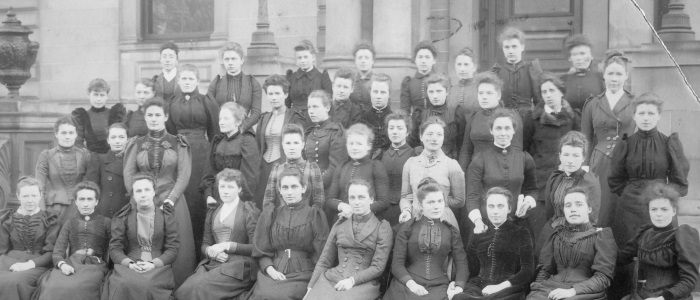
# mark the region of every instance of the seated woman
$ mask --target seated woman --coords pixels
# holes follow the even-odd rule
[[[227,168],[217,174],[216,178],[219,198],[218,205],[209,208],[207,213],[202,248],[202,256],[206,257],[199,265],[196,270],[177,290],[174,295],[176,299],[241,299],[254,284],[258,266],[257,262],[251,257],[253,236],[260,212],[252,201],[245,201],[239,198],[245,184],[245,178],[240,171]]]
[[[381,214],[388,208],[389,204],[387,199],[388,195],[388,186],[389,182],[387,173],[383,164],[379,161],[371,159],[372,142],[374,141],[374,135],[371,129],[367,125],[361,124],[354,124],[346,132],[346,143],[347,149],[350,159],[341,166],[335,170],[333,181],[327,194],[326,207],[329,214],[329,222],[338,220],[338,215],[349,219],[352,215],[354,210],[349,203],[348,196],[348,184],[355,178],[361,178],[370,181],[373,185],[376,192],[376,197],[372,197],[375,201],[369,206],[373,214]]]
[[[259,259],[260,269],[257,274],[257,282],[245,299],[250,300],[261,300],[265,299],[286,300],[299,300],[304,297],[316,263],[320,256],[329,232],[325,215],[321,209],[312,208],[302,196],[307,187],[302,173],[295,169],[286,169],[280,174],[278,187],[285,204],[277,207],[265,207],[258,222],[255,232],[253,256]]]
[[[31,177],[21,177],[17,185],[17,197],[21,205],[14,213],[12,209],[0,209],[0,294],[3,300],[26,300],[30,298],[35,290],[39,277],[51,267],[51,257],[60,227],[57,216],[51,212],[41,210],[40,205],[43,196],[39,181]]]
[[[124,207],[114,218],[112,222],[112,236],[110,242],[110,257],[115,264],[113,272],[104,283],[102,299],[142,299],[165,300],[170,298],[175,281],[171,266],[178,254],[179,243],[178,224],[173,213],[173,208],[169,202],[164,202],[162,209],[155,206],[154,199],[156,195],[154,178],[147,174],[139,174],[132,177],[132,195],[135,202]]]
[[[374,190],[371,183],[364,179],[354,178],[348,184],[347,191],[349,204],[352,208],[352,218],[341,218],[333,227],[331,231],[308,286],[309,291],[305,299],[309,300],[316,299],[323,300],[327,299],[342,300],[367,299],[376,299],[380,294],[380,286],[376,281],[384,271],[393,245],[393,232],[387,220],[379,221],[371,210],[371,205],[374,201]],[[335,266],[336,258],[339,263]]]
[[[631,295],[624,298],[633,300],[650,299],[672,299],[693,300],[692,293],[699,279],[698,268],[700,261],[700,243],[697,230],[687,225],[675,226],[672,221],[677,214],[679,194],[672,186],[661,183],[654,183],[646,191],[643,197],[647,202],[651,223],[640,228],[635,235],[619,253],[617,264],[621,266],[629,263],[636,257],[639,261],[638,285]]]
[[[589,215],[592,210],[588,203],[589,199],[585,188],[577,187],[570,187],[565,191],[563,210],[566,220],[565,224],[559,226],[546,242],[540,254],[536,281],[530,285],[531,291],[527,298],[533,300],[586,299],[607,299],[606,290],[610,284],[614,273],[617,248],[610,228],[596,228],[589,222]]]
[[[493,227],[489,227],[485,233],[473,236],[467,249],[467,256],[470,278],[464,288],[464,292],[455,296],[452,300],[481,299],[496,299],[511,300],[521,299],[526,295],[528,286],[534,273],[534,265],[532,247],[532,240],[527,229],[516,225],[508,219],[509,212],[514,209],[515,201],[513,196],[507,189],[500,187],[492,187],[486,194],[486,212]]]
[[[445,195],[441,186],[436,180],[429,177],[422,179],[417,189],[417,199],[423,208],[422,214],[418,219],[412,218],[402,224],[398,231],[393,252],[392,269],[393,279],[383,299],[390,300],[423,300],[452,298],[455,294],[461,293],[466,282],[468,270],[466,256],[460,234],[457,227],[441,219],[446,208]],[[447,275],[447,270],[445,262],[449,254],[454,260],[455,277],[452,282]]]
[[[96,207],[99,201],[101,192],[99,187],[94,182],[86,181],[78,184],[73,194],[79,214],[65,223],[61,230],[53,250],[53,262],[55,266],[48,275],[43,277],[36,293],[41,300],[56,299],[92,300],[100,298],[100,291],[105,276],[109,270],[107,263],[108,249],[110,237],[110,219],[101,215],[96,212]]]

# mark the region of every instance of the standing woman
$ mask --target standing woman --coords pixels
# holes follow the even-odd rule
[[[425,40],[418,43],[413,50],[413,62],[415,63],[417,71],[413,77],[407,75],[401,83],[400,108],[409,115],[415,114],[420,115],[423,109],[428,107],[427,83],[426,82],[427,77],[435,73],[433,68],[436,63],[438,51],[434,44],[431,41]]]
[[[304,116],[303,123],[305,130],[314,124],[312,122],[307,111],[307,102],[310,98],[312,91],[321,90],[325,91],[328,95],[332,95],[332,83],[329,75],[327,71],[322,72],[316,68],[316,50],[313,44],[307,40],[302,40],[298,45],[294,47],[296,63],[299,68],[297,71],[287,70],[286,77],[290,84],[289,94],[285,101],[287,107],[293,109]]]
[[[279,189],[285,204],[275,208],[266,206],[259,219],[255,232],[253,244],[253,257],[258,258],[260,268],[257,274],[257,282],[246,298],[248,300],[263,300],[267,299],[286,300],[301,300],[307,292],[307,288],[329,233],[326,217],[323,210],[310,207],[303,194],[307,186],[302,173],[294,169],[286,169],[279,176]]]
[[[565,42],[565,50],[570,54],[568,59],[571,63],[571,68],[568,73],[562,74],[561,79],[566,87],[564,97],[569,103],[574,111],[579,115],[583,109],[585,102],[589,97],[593,97],[604,92],[605,88],[604,78],[602,73],[598,71],[598,67],[593,63],[592,48],[592,44],[586,35],[580,34],[569,37]]]
[[[127,133],[130,137],[139,136],[145,136],[148,132],[148,128],[145,122],[143,106],[146,100],[154,97],[155,93],[154,81],[150,79],[140,79],[135,86],[135,100],[138,105],[138,109],[134,111],[128,111],[124,119],[124,123],[127,129]]]
[[[373,73],[372,69],[375,61],[376,52],[373,45],[370,41],[363,40],[355,45],[353,52],[355,60],[355,65],[357,68],[357,76],[354,83],[354,88],[350,96],[350,100],[355,104],[360,105],[364,110],[368,110],[372,106],[370,92],[372,81]]]
[[[101,215],[106,217],[111,218],[124,206],[129,203],[130,198],[124,183],[123,169],[124,165],[124,150],[128,141],[127,130],[123,123],[115,123],[110,126],[108,133],[108,142],[111,148],[109,152],[104,154],[93,154],[86,174],[85,179],[93,182],[97,184],[101,187],[99,201],[96,208],[96,212]]]
[[[536,174],[538,189],[538,204],[531,213],[530,220],[535,237],[546,221],[544,214],[545,187],[549,177],[555,170],[559,169],[560,162],[557,156],[560,152],[559,139],[568,132],[574,130],[579,130],[580,126],[579,119],[567,101],[562,98],[565,88],[561,80],[552,73],[546,72],[540,78],[538,88],[541,92],[543,102],[537,104],[533,111],[533,128],[530,146],[527,150],[534,160],[536,168]],[[593,221],[594,225],[597,218],[597,206],[596,208],[596,217]]]
[[[286,124],[300,124],[303,117],[299,115],[297,111],[289,109],[285,106],[285,100],[289,93],[290,84],[284,76],[275,74],[267,77],[263,85],[263,91],[267,96],[266,98],[273,110],[263,113],[257,126],[256,135],[257,144],[258,148],[262,154],[262,159],[260,163],[260,173],[254,198],[259,208],[262,208],[261,204],[264,197],[268,179],[273,166],[277,163],[284,163],[286,160],[285,153],[282,148],[282,131]],[[302,144],[303,142],[303,131],[302,133]]]
[[[444,215],[440,218],[456,228],[460,226],[455,216],[457,211],[465,205],[465,180],[464,173],[455,160],[446,156],[442,150],[442,146],[444,138],[445,124],[439,117],[430,117],[420,125],[420,137],[424,147],[421,155],[409,158],[404,166],[402,177],[402,184],[400,205],[401,211],[399,221],[403,223],[414,217],[418,219],[423,215],[421,201],[417,201],[419,186],[426,177],[431,177],[431,180],[437,182],[443,191],[445,199],[441,203],[445,204]]]
[[[51,149],[43,150],[38,159],[35,171],[35,176],[42,188],[44,198],[40,203],[40,208],[54,212],[59,217],[58,224],[62,224],[73,216],[76,211],[72,208],[73,204],[72,190],[78,183],[84,180],[90,160],[90,154],[87,149],[75,147],[75,143],[77,135],[76,130],[76,125],[71,117],[62,117],[57,120],[54,126],[54,133],[59,145]]]
[[[306,129],[306,137],[304,153],[307,160],[317,164],[321,170],[324,186],[324,190],[330,188],[335,169],[339,167],[348,160],[348,156],[345,139],[345,130],[340,123],[332,122],[329,118],[329,113],[331,106],[331,101],[328,94],[324,91],[320,90],[315,90],[309,96],[307,113],[314,125]]]
[[[458,52],[455,58],[454,64],[455,72],[457,76],[456,84],[453,84],[449,91],[450,99],[449,101],[458,106],[456,119],[457,127],[457,134],[455,141],[457,149],[462,148],[464,135],[463,132],[470,115],[479,108],[477,97],[477,91],[474,76],[478,68],[477,59],[471,48],[465,47]],[[461,151],[456,154],[459,155]]]
[[[654,182],[668,183],[679,192],[682,197],[688,193],[688,181],[689,163],[683,151],[683,147],[677,133],[672,133],[669,137],[658,131],[657,125],[661,118],[663,103],[658,96],[652,93],[645,93],[635,99],[632,105],[634,112],[634,118],[638,131],[628,136],[623,136],[613,151],[611,172],[608,181],[610,189],[620,197],[617,203],[617,213],[612,227],[618,246],[622,247],[632,237],[637,228],[651,222],[642,196],[645,188]],[[678,224],[676,219],[673,224]]]
[[[219,56],[222,60],[222,64],[226,72],[224,76],[218,75],[213,79],[209,86],[207,94],[214,98],[220,107],[227,102],[234,102],[245,108],[245,118],[240,126],[240,131],[245,132],[252,128],[260,120],[262,91],[259,83],[253,76],[244,74],[241,69],[244,60],[245,54],[241,45],[237,43],[229,42],[222,47],[219,51]]]
[[[155,91],[155,95],[163,99],[168,103],[176,96],[182,92],[178,83],[178,71],[177,67],[179,55],[179,47],[172,42],[166,42],[160,46],[160,63],[163,71],[159,74],[154,76],[152,80],[154,83]]]
[[[21,177],[17,184],[17,195],[20,205],[16,212],[11,209],[0,210],[0,258],[0,294],[3,300],[28,300],[36,289],[38,280],[52,265],[52,252],[61,226],[56,215],[51,212],[43,210],[41,206],[42,198],[42,189],[39,181],[31,177]]]
[[[453,295],[461,293],[465,285],[468,274],[468,269],[465,252],[458,228],[442,219],[446,208],[444,191],[441,184],[427,176],[418,184],[416,201],[420,202],[423,209],[417,218],[413,218],[402,224],[398,231],[395,242],[391,267],[394,277],[383,299],[390,300],[433,300],[451,299]],[[454,280],[449,279],[445,262],[449,254],[454,260]]]
[[[605,63],[604,75],[606,87],[605,93],[588,99],[584,107],[581,123],[581,130],[587,138],[590,146],[583,166],[590,166],[590,171],[599,176],[601,191],[601,204],[598,224],[602,227],[612,226],[612,220],[615,215],[615,206],[618,201],[618,196],[612,192],[608,183],[608,177],[611,171],[613,150],[616,146],[617,140],[621,139],[625,134],[630,135],[634,133],[635,125],[633,118],[635,108],[632,104],[633,95],[622,89],[628,77],[628,60],[620,51],[610,50]]]
[[[330,215],[329,220],[337,221],[339,216],[346,218],[351,218],[353,214],[353,209],[349,203],[348,196],[348,187],[351,181],[355,178],[360,178],[372,183],[376,192],[374,197],[375,201],[370,206],[371,212],[376,215],[382,215],[389,205],[388,198],[388,189],[389,179],[384,165],[379,161],[371,159],[372,142],[374,139],[374,135],[371,129],[363,124],[354,124],[346,132],[346,141],[347,149],[350,159],[340,167],[336,169],[332,183],[327,193],[326,208]]]
[[[236,103],[228,102],[221,107],[219,115],[219,122],[221,133],[214,137],[205,164],[200,186],[207,204],[216,203],[219,198],[215,184],[217,174],[227,168],[239,170],[246,179],[245,185],[239,187],[242,189],[241,198],[245,201],[252,201],[260,170],[260,153],[257,146],[254,133],[251,128],[242,133],[239,129],[245,117],[245,109]],[[194,231],[199,230],[204,223],[198,223],[196,227],[193,223]]]
[[[199,74],[198,69],[193,65],[187,64],[180,67],[178,83],[182,93],[176,96],[169,105],[168,130],[171,134],[181,135],[186,138],[191,148],[191,175],[186,189],[184,193],[190,215],[196,246],[201,245],[203,227],[206,211],[206,202],[199,189],[205,166],[207,165],[207,155],[210,150],[210,144],[219,132],[219,108],[217,103],[210,97],[200,94],[198,90]]]
[[[488,228],[484,220],[488,220],[484,210],[485,200],[483,196],[488,189],[498,186],[508,189],[514,196],[518,195],[518,201],[515,209],[511,211],[509,215],[513,220],[514,224],[526,228],[534,235],[528,219],[528,211],[536,206],[537,187],[535,171],[536,167],[532,158],[528,153],[511,145],[516,126],[513,121],[516,117],[516,113],[510,110],[498,110],[493,113],[489,121],[490,130],[494,141],[489,149],[476,154],[467,171],[467,215],[474,225],[474,234],[482,233]],[[461,221],[466,222],[466,218]]]
[[[179,236],[179,250],[173,266],[176,286],[183,282],[194,269],[195,265],[195,248],[189,210],[185,198],[184,191],[190,179],[190,171],[192,163],[190,152],[190,147],[186,139],[180,135],[176,136],[168,134],[165,129],[165,124],[168,118],[166,111],[166,104],[162,99],[154,98],[146,101],[144,105],[145,119],[150,132],[145,136],[132,139],[128,144],[125,150],[124,167],[124,182],[130,194],[134,195],[132,188],[137,173],[144,172],[154,177],[156,195],[154,200],[157,207],[161,207],[166,202],[172,206]]]
[[[110,87],[108,83],[102,78],[97,78],[90,81],[88,88],[88,96],[91,106],[88,110],[81,107],[74,110],[71,114],[76,125],[76,130],[78,135],[76,139],[76,146],[81,148],[85,146],[90,152],[99,153],[107,153],[110,147],[107,143],[107,135],[108,127],[115,123],[122,122],[127,110],[121,103],[117,103],[110,108],[105,107],[109,97]]]

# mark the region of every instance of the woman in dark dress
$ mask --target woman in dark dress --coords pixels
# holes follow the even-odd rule
[[[114,263],[114,270],[103,285],[102,299],[142,299],[165,300],[170,298],[172,291],[175,287],[174,272],[172,267],[179,250],[178,222],[170,202],[165,202],[160,210],[156,203],[158,195],[155,179],[148,174],[144,173],[133,176],[131,183],[134,201],[117,213],[112,223],[109,251],[111,259]]]
[[[98,153],[107,153],[110,148],[107,142],[108,127],[115,123],[122,122],[127,110],[121,103],[116,103],[112,108],[107,108],[105,105],[109,97],[110,86],[103,78],[96,78],[91,81],[88,88],[88,95],[91,106],[88,110],[82,108],[77,108],[70,114],[74,119],[76,126],[77,137],[75,143],[77,147],[86,148],[91,152]]]
[[[253,285],[255,281],[255,275],[258,271],[258,263],[251,256],[253,247],[252,242],[260,212],[251,201],[245,201],[239,197],[245,184],[245,177],[240,171],[227,168],[217,174],[218,205],[209,207],[205,225],[204,238],[201,250],[205,259],[201,261],[194,274],[192,274],[174,294],[176,299],[221,299],[244,299],[246,293]]]
[[[38,279],[52,266],[52,252],[61,226],[55,214],[41,209],[42,193],[40,182],[32,177],[21,177],[17,185],[17,195],[20,205],[16,212],[11,209],[0,210],[0,258],[0,294],[3,300],[29,300],[36,288]]]
[[[511,110],[501,109],[494,112],[489,121],[490,130],[494,141],[489,149],[476,154],[467,171],[467,203],[468,218],[474,225],[474,233],[479,234],[485,232],[488,228],[483,220],[487,218],[484,211],[485,200],[482,195],[491,187],[500,186],[506,188],[514,195],[518,195],[518,200],[514,210],[509,213],[515,225],[528,229],[532,236],[533,231],[529,222],[529,210],[536,207],[537,185],[534,161],[530,155],[518,148],[511,145],[516,126],[514,121],[518,116]]]
[[[124,184],[123,169],[124,163],[123,159],[125,147],[128,139],[126,127],[121,123],[115,123],[110,126],[108,133],[108,143],[110,146],[110,152],[103,154],[93,154],[85,178],[97,184],[101,187],[100,197],[96,209],[96,213],[106,217],[111,218],[125,205],[129,203],[129,196],[126,188]]]
[[[393,239],[392,229],[386,220],[380,221],[371,210],[371,205],[374,201],[374,190],[371,183],[364,179],[356,178],[350,180],[347,187],[349,203],[352,208],[352,216],[348,218],[342,218],[334,225],[331,231],[308,286],[309,291],[305,299],[310,300],[316,299],[320,300],[331,299],[338,300],[377,299],[380,294],[380,286],[377,281],[384,271],[392,249]]]
[[[533,300],[557,300],[561,299],[582,300],[594,299],[599,300],[606,299],[606,290],[609,286],[613,276],[618,248],[615,244],[611,229],[595,227],[589,221],[590,208],[586,189],[579,187],[571,187],[565,190],[563,212],[567,221],[558,227],[545,244],[539,257],[538,274],[535,281],[531,285],[531,291],[527,298]]]
[[[414,76],[406,76],[401,83],[400,108],[406,113],[413,116],[413,114],[420,115],[423,109],[428,106],[428,96],[426,92],[427,87],[426,82],[427,77],[434,74],[434,66],[437,61],[438,50],[431,41],[425,40],[417,43],[413,50],[413,61],[416,66],[417,70]],[[415,147],[416,145],[411,145]]]
[[[552,73],[546,72],[541,76],[539,87],[544,102],[538,104],[533,111],[533,127],[530,147],[527,151],[531,154],[536,166],[536,174],[538,189],[538,205],[531,211],[530,220],[535,237],[546,221],[545,215],[544,194],[547,181],[552,172],[559,169],[560,163],[558,156],[560,152],[559,139],[569,131],[580,129],[580,120],[567,101],[562,98],[565,88],[561,80]],[[597,206],[596,208],[596,220],[597,218]]]
[[[513,224],[508,218],[509,213],[515,206],[515,200],[513,196],[508,190],[501,187],[492,187],[486,194],[486,211],[491,225],[485,233],[476,235],[471,239],[467,248],[467,257],[470,277],[464,288],[464,292],[455,296],[453,300],[488,300],[492,299],[511,300],[520,300],[526,295],[528,286],[534,273],[533,248],[532,240],[527,229]]]
[[[144,105],[145,119],[149,128],[149,132],[146,136],[134,138],[127,144],[124,161],[124,179],[128,192],[133,195],[131,189],[135,174],[142,172],[150,174],[155,178],[156,206],[160,207],[166,202],[170,204],[174,210],[174,215],[177,225],[179,240],[178,254],[173,265],[176,286],[182,283],[194,269],[196,264],[194,242],[188,207],[183,193],[190,179],[190,171],[191,165],[190,148],[186,138],[180,135],[176,136],[168,134],[165,129],[165,123],[168,117],[165,109],[166,103],[157,97],[146,101]]]
[[[155,89],[153,79],[140,79],[135,86],[135,100],[138,105],[138,109],[134,111],[128,111],[123,122],[126,126],[128,136],[132,137],[137,136],[145,136],[148,132],[148,128],[145,122],[143,107],[145,101],[154,97],[155,95]]]
[[[155,95],[166,101],[166,103],[170,103],[174,97],[182,93],[182,92],[178,83],[178,71],[177,67],[179,55],[179,47],[172,42],[166,42],[160,46],[160,63],[162,68],[162,72],[154,76],[152,80],[154,84]]]
[[[373,130],[375,138],[372,144],[372,155],[389,148],[391,142],[387,135],[385,124],[385,120],[388,115],[392,113],[389,103],[391,96],[392,79],[388,75],[381,73],[373,74],[370,85],[370,93],[371,105],[361,114],[359,122],[365,124]]]
[[[322,252],[329,231],[325,215],[323,210],[309,206],[307,200],[302,198],[306,187],[302,173],[294,169],[286,169],[279,176],[279,189],[285,204],[277,207],[265,207],[261,215],[255,230],[253,256],[259,259],[260,268],[257,274],[257,282],[248,295],[247,300],[262,300],[266,299],[287,300],[301,300],[305,295],[316,264]]]
[[[288,96],[285,101],[286,106],[296,111],[299,115],[303,116],[302,123],[306,130],[315,122],[311,120],[307,111],[307,102],[310,98],[312,91],[319,90],[325,91],[328,95],[332,95],[332,83],[329,75],[327,71],[320,71],[316,66],[316,50],[313,44],[307,40],[302,40],[299,44],[294,47],[296,64],[300,68],[295,71],[287,70],[286,77],[290,85]]]
[[[300,124],[303,117],[297,111],[287,108],[285,104],[285,100],[288,96],[290,87],[289,83],[285,77],[281,75],[271,75],[265,81],[263,85],[263,90],[270,105],[272,110],[261,115],[260,120],[257,126],[256,135],[257,145],[262,157],[257,188],[254,199],[260,203],[264,197],[268,179],[273,166],[278,163],[282,164],[286,161],[285,152],[282,148],[282,131],[286,124]],[[302,144],[303,142],[303,130],[302,132]]]
[[[99,214],[96,209],[100,196],[100,189],[95,183],[87,181],[77,184],[74,194],[75,201],[79,214],[64,224],[60,232],[53,251],[53,263],[55,267],[43,277],[35,294],[40,300],[61,299],[90,300],[99,299],[104,278],[109,270],[107,262],[111,228],[111,219]]]
[[[571,69],[560,77],[565,86],[565,90],[564,99],[566,99],[575,113],[580,116],[587,99],[603,93],[605,89],[603,74],[598,71],[598,67],[594,63],[592,53],[592,44],[585,34],[578,34],[570,37],[564,42],[565,50],[569,55],[569,60],[571,63]]]
[[[451,299],[453,295],[461,293],[467,279],[468,269],[465,252],[458,228],[441,219],[446,208],[443,189],[438,182],[428,176],[422,180],[418,187],[417,198],[423,208],[420,218],[413,218],[402,224],[398,231],[393,252],[392,267],[392,273],[394,277],[383,299],[390,300],[417,300],[432,299],[441,300],[447,298]],[[452,280],[448,275],[445,262],[449,254],[453,260],[453,271],[455,275]]]
[[[658,131],[657,125],[661,118],[663,103],[658,96],[652,93],[645,93],[636,98],[631,106],[635,112],[633,118],[639,131],[627,136],[623,136],[615,148],[611,159],[612,166],[608,181],[611,191],[620,196],[617,206],[617,213],[612,227],[618,246],[622,247],[628,240],[632,238],[638,227],[650,223],[650,218],[645,204],[641,196],[644,189],[653,182],[668,183],[676,189],[682,197],[688,193],[688,183],[689,163],[683,151],[683,147],[677,133],[672,133],[669,137]],[[677,220],[673,223],[677,225]]]
[[[374,139],[374,133],[364,124],[354,124],[346,132],[346,141],[347,149],[350,159],[340,167],[335,170],[333,181],[328,192],[325,206],[329,215],[329,221],[333,219],[333,224],[340,217],[349,219],[353,214],[353,209],[348,201],[348,184],[355,178],[362,178],[372,183],[375,191],[373,199],[375,199],[370,207],[373,214],[380,215],[389,207],[388,196],[389,191],[388,189],[389,179],[384,165],[379,161],[371,159],[372,142]]]
[[[636,287],[632,289],[632,294],[624,298],[633,300],[650,299],[670,299],[689,300],[693,299],[692,293],[696,286],[699,277],[698,270],[700,263],[700,243],[697,230],[688,225],[675,225],[673,221],[677,213],[679,194],[673,186],[660,183],[653,183],[648,187],[643,196],[648,208],[649,217],[651,222],[638,228],[635,235],[618,254],[617,265],[629,264],[635,257],[639,261],[638,272]]]
[[[168,130],[170,134],[185,136],[191,148],[191,175],[184,194],[190,214],[191,225],[194,232],[195,246],[200,247],[202,239],[203,226],[206,213],[206,201],[199,189],[204,173],[204,169],[208,162],[207,157],[210,150],[210,144],[219,132],[219,108],[217,103],[210,97],[200,94],[198,90],[199,78],[199,71],[194,65],[186,64],[181,67],[178,74],[178,83],[183,93],[175,96],[169,105]]]
[[[450,101],[458,105],[457,114],[457,134],[455,142],[457,147],[462,148],[464,135],[463,132],[469,117],[473,112],[479,109],[477,98],[477,88],[475,83],[474,76],[478,67],[476,56],[471,48],[465,46],[455,55],[454,66],[457,77],[449,91]],[[456,154],[459,156],[461,151]]]
[[[226,168],[232,168],[240,171],[246,179],[246,183],[242,188],[241,198],[245,201],[252,201],[260,170],[260,154],[255,139],[255,134],[252,129],[241,133],[239,129],[245,117],[245,109],[236,103],[228,102],[221,107],[219,115],[219,124],[221,133],[214,137],[206,160],[200,187],[206,198],[207,204],[217,203],[218,196],[215,184],[217,174]],[[194,231],[199,227],[193,226]]]
[[[328,94],[324,91],[318,90],[312,92],[308,100],[308,108],[307,112],[314,125],[306,129],[306,137],[304,151],[305,158],[309,161],[317,164],[321,170],[324,185],[324,189],[329,189],[333,179],[334,171],[348,160],[348,156],[345,139],[345,130],[339,123],[333,122],[329,119],[329,113],[331,106],[331,101]]]
[[[635,125],[633,121],[634,109],[632,102],[633,96],[623,89],[625,82],[628,77],[628,60],[620,52],[613,50],[608,52],[608,57],[605,62],[605,69],[604,74],[606,89],[604,93],[588,99],[584,106],[581,123],[581,131],[588,138],[589,146],[584,163],[584,168],[598,175],[601,188],[601,202],[598,225],[602,227],[608,227],[612,225],[618,198],[617,194],[613,193],[608,182],[608,177],[611,171],[613,163],[612,156],[618,140],[622,138],[625,134],[630,135],[634,133]]]
[[[51,149],[43,150],[39,156],[35,170],[35,176],[42,188],[42,196],[44,197],[40,204],[41,209],[54,212],[59,218],[58,223],[61,224],[72,217],[76,213],[73,207],[72,189],[80,182],[84,181],[91,155],[88,149],[75,147],[76,135],[76,125],[71,117],[62,117],[57,120],[54,126],[54,132],[58,145]]]
[[[577,186],[586,189],[588,198],[587,204],[591,209],[589,216],[589,220],[592,225],[596,225],[599,216],[601,190],[598,178],[594,173],[585,171],[582,167],[588,145],[586,138],[582,133],[575,131],[570,131],[561,138],[558,144],[560,151],[558,155],[561,168],[552,172],[546,183],[544,192],[542,198],[538,198],[538,206],[544,207],[546,223],[538,228],[533,226],[536,238],[535,249],[537,255],[546,241],[557,228],[565,223],[565,219],[563,211],[564,203],[564,196],[566,189],[573,186]]]
[[[228,42],[219,51],[219,56],[222,60],[222,65],[226,71],[226,75],[217,75],[212,81],[209,86],[207,94],[216,100],[219,106],[229,102],[235,102],[244,108],[245,118],[240,125],[240,131],[245,132],[252,128],[260,120],[262,92],[261,87],[257,80],[251,75],[247,75],[243,73],[241,68],[244,62],[245,52],[239,43]]]

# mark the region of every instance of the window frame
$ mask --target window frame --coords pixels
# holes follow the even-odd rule
[[[151,5],[152,0],[141,0],[140,11],[141,11],[140,15],[141,35],[143,41],[203,41],[210,40],[216,26],[214,17],[211,20],[213,25],[211,32],[206,31],[202,32],[175,33],[163,34],[159,34],[149,33],[150,25],[152,18],[149,18],[152,12]],[[215,6],[213,10],[217,10]]]

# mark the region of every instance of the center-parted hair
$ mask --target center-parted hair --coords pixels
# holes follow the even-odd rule
[[[420,135],[422,136],[426,129],[431,125],[438,125],[444,130],[446,126],[445,122],[439,117],[437,116],[429,116],[420,126]]]
[[[111,88],[110,86],[104,79],[100,78],[96,78],[92,80],[91,80],[88,87],[88,93],[93,92],[102,92],[109,93]]]
[[[276,74],[275,74],[268,76],[265,80],[262,87],[264,92],[267,93],[267,91],[268,87],[273,86],[281,86],[284,94],[288,94],[290,89],[290,84],[288,80],[287,80],[285,76]]]
[[[33,186],[37,186],[42,194],[43,194],[43,188],[38,180],[32,176],[23,176],[18,179],[16,190],[18,195],[23,187]]]
[[[233,51],[237,53],[242,60],[245,58],[245,53],[242,46],[240,44],[233,42],[229,42],[225,44],[219,49],[219,58],[223,59],[223,55],[228,51]]]
[[[386,116],[384,124],[385,124],[385,127],[388,131],[388,127],[389,121],[395,120],[399,120],[404,122],[407,129],[407,135],[411,133],[412,127],[412,123],[410,118],[406,113],[401,110],[397,111],[399,112],[393,112],[390,114]]]
[[[348,182],[346,191],[349,195],[349,191],[350,187],[354,185],[365,186],[367,189],[369,197],[373,200],[375,199],[375,193],[373,185],[367,180],[363,178],[353,178]]]
[[[583,155],[585,156],[588,150],[588,141],[585,135],[578,131],[570,131],[560,138],[559,147],[560,153],[563,146],[577,147],[583,149]]]
[[[473,63],[476,64],[476,57],[473,50],[469,47],[465,47],[461,49],[460,49],[455,56],[455,59],[460,56],[466,56],[471,58]]]
[[[143,86],[151,88],[154,93],[155,93],[155,83],[153,79],[151,78],[141,78],[136,82],[135,86],[139,84],[143,85]]]
[[[588,192],[588,191],[585,187],[579,186],[572,186],[565,189],[565,190],[563,198],[566,198],[567,195],[579,193],[584,195],[586,197],[584,197],[588,206],[590,206],[590,202],[589,204],[590,198]]]
[[[431,177],[424,177],[419,183],[417,187],[417,191],[416,196],[418,200],[421,204],[428,194],[438,192],[444,195],[442,188],[436,180]]]
[[[437,60],[438,52],[437,48],[435,46],[432,42],[428,40],[423,40],[425,41],[421,41],[414,47],[413,54],[413,61],[415,62],[416,59],[419,51],[425,49],[430,51],[434,59]]]
[[[302,187],[306,187],[307,185],[304,175],[298,169],[294,168],[284,168],[280,173],[278,176],[278,187],[276,188],[280,189],[281,187],[282,182],[283,178],[288,177],[293,177],[297,179],[301,185]]]
[[[63,116],[65,117],[60,117],[54,124],[54,133],[58,133],[59,129],[61,125],[68,125],[73,126],[77,131],[77,127],[75,122],[73,118],[69,116]]]
[[[155,97],[146,100],[143,105],[143,111],[145,112],[149,107],[153,106],[160,107],[163,111],[167,117],[168,113],[166,109],[166,102],[160,97]]]
[[[607,69],[611,64],[615,63],[620,65],[623,66],[627,73],[628,71],[629,73],[628,66],[628,65],[630,61],[627,57],[625,57],[623,52],[618,50],[613,49],[606,51],[606,57],[604,65],[604,69]]]
[[[200,78],[199,71],[197,67],[195,65],[191,64],[185,64],[181,66],[178,71],[180,75],[181,74],[187,71],[192,72],[194,73],[198,81]]]
[[[386,74],[382,73],[376,73],[372,75],[372,76],[370,84],[370,88],[371,90],[371,85],[376,82],[385,83],[387,83],[389,90],[390,91],[391,91],[392,85],[392,81],[391,77]]]
[[[301,125],[290,123],[289,124],[285,124],[282,130],[280,137],[280,143],[283,143],[284,139],[285,136],[295,134],[300,136],[303,144],[305,141],[305,132]]]
[[[515,204],[515,200],[513,195],[508,189],[498,186],[489,189],[486,193],[484,197],[485,201],[486,204],[490,196],[495,195],[502,195],[507,199],[507,203],[510,211],[516,207]]]
[[[493,73],[489,71],[485,72],[483,72],[476,74],[474,78],[475,86],[478,88],[482,84],[490,84],[494,86],[497,92],[501,93],[503,88],[504,83],[503,82],[498,76]]]
[[[79,191],[86,190],[90,190],[94,191],[95,195],[95,199],[99,201],[100,199],[101,191],[99,186],[95,183],[91,181],[85,181],[78,183],[73,190],[73,199],[77,201],[77,195]]]
[[[114,123],[108,127],[108,135],[109,137],[109,132],[113,129],[122,129],[126,131],[127,133],[127,138],[128,136],[128,131],[126,125],[123,123]]]
[[[668,199],[673,208],[678,209],[678,202],[680,197],[680,193],[671,185],[659,182],[654,182],[646,188],[643,192],[642,198],[648,207],[651,201],[661,199]]]
[[[173,50],[175,53],[177,58],[179,55],[179,48],[175,43],[171,42],[167,42],[162,44],[161,44],[159,52],[161,55],[163,51],[167,49]]]
[[[586,46],[590,49],[592,50],[592,44],[586,35],[582,34],[578,34],[567,37],[564,43],[564,49],[568,53],[574,48],[580,46]]]
[[[518,117],[512,110],[505,108],[497,108],[494,112],[489,118],[489,128],[492,129],[496,119],[501,118],[506,118],[510,119],[511,122],[514,130],[518,128],[517,127],[516,121]]]
[[[436,73],[429,76],[426,81],[426,87],[432,84],[436,84],[437,83],[447,90],[449,90],[451,86],[450,80],[448,76],[443,73]]]
[[[359,123],[351,125],[346,131],[345,134],[346,140],[351,135],[359,135],[364,136],[367,140],[367,141],[370,146],[373,142],[375,137],[373,130],[371,130],[367,125],[360,123]]]

